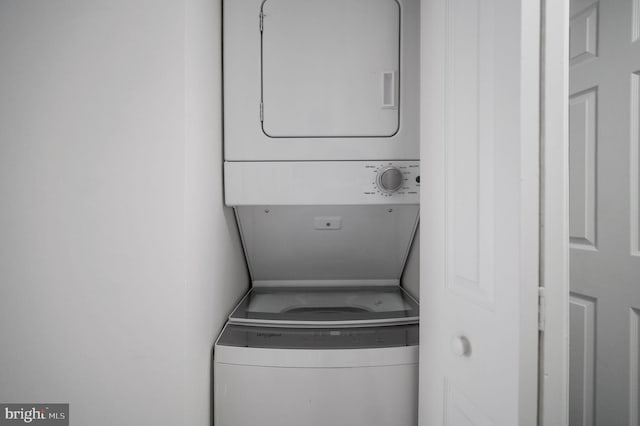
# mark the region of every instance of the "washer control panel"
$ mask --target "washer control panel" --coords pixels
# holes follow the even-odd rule
[[[418,161],[312,161],[308,162],[225,162],[225,201],[228,206],[253,205],[357,205],[380,204],[419,204],[420,169]]]
[[[364,194],[369,196],[398,197],[409,195],[417,196],[419,193],[420,180],[419,167],[419,162],[398,161],[396,162],[381,162],[376,164],[368,163],[364,167],[372,172],[371,179],[371,184],[365,189]]]

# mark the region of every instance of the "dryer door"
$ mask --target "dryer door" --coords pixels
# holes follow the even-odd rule
[[[262,74],[263,132],[270,137],[388,137],[397,132],[399,124],[398,94],[400,59],[400,7],[396,0],[266,0],[262,6],[262,41],[261,46]]]

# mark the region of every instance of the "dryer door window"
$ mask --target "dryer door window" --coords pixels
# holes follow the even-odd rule
[[[262,128],[265,135],[276,138],[315,137],[321,138],[350,137],[391,137],[399,130],[400,40],[400,4],[395,0],[265,0],[261,10]]]

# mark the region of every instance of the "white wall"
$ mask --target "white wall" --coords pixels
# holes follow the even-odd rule
[[[72,424],[100,425],[210,425],[211,346],[227,312],[248,284],[234,223],[228,211],[222,208],[219,43],[219,1],[181,3],[171,0],[4,0],[0,5],[0,201],[0,402],[70,402]]]
[[[222,167],[223,161],[222,137],[221,12],[221,0],[186,0],[186,27],[185,48],[186,70],[186,165],[187,273],[187,339],[186,412],[184,425],[200,425],[211,424],[211,380],[212,343],[222,327],[231,309],[248,289],[249,279],[232,209],[223,207]]]

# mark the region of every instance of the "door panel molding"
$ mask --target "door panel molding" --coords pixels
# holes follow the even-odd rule
[[[636,71],[631,76],[631,81],[630,85],[631,91],[630,97],[631,101],[630,112],[630,212],[630,234],[631,256],[640,256],[640,71]]]
[[[630,426],[634,426],[640,424],[640,351],[640,309],[632,308],[630,311],[630,395],[629,405],[630,409]]]
[[[447,11],[446,50],[446,100],[445,155],[447,167],[446,184],[447,200],[446,204],[447,232],[446,242],[447,288],[478,305],[492,310],[494,303],[494,290],[493,267],[495,259],[494,238],[493,156],[485,154],[494,150],[493,143],[494,136],[493,61],[482,61],[481,58],[493,58],[493,3],[486,0],[455,0],[448,3]],[[461,121],[468,125],[461,126]]]
[[[640,37],[640,0],[632,0],[632,17],[633,15],[631,41],[636,42]]]
[[[597,250],[597,192],[596,188],[597,162],[596,155],[598,142],[597,138],[598,102],[597,87],[593,87],[570,96],[569,102],[570,140],[570,231],[571,248],[587,250]]]
[[[571,33],[570,38],[570,64],[575,65],[598,57],[598,1],[583,11],[571,18],[571,22],[570,29]]]
[[[594,422],[593,408],[595,404],[595,379],[596,317],[597,301],[593,298],[575,293],[571,293],[570,300],[571,309],[570,326],[572,339],[580,340],[571,342],[570,351],[570,374],[571,378],[570,405],[572,424],[578,424],[582,426],[593,426]]]

